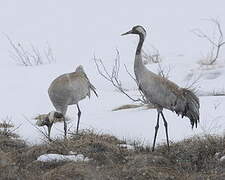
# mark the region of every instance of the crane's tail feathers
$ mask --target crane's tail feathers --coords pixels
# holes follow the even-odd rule
[[[95,86],[90,83],[90,89],[95,93],[96,97],[98,97],[98,93],[97,95],[96,88],[94,87]]]
[[[199,121],[199,109],[200,107],[199,98],[190,90],[183,88],[182,90],[183,98],[182,102],[185,102],[181,104],[183,105],[183,106],[182,110],[180,109],[175,113],[180,114],[181,114],[183,119],[183,116],[189,117],[192,128],[193,128],[195,124],[196,129]]]

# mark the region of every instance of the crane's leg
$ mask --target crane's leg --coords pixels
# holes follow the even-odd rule
[[[47,124],[48,130],[48,140],[51,141],[50,135],[51,131],[51,130],[53,123],[52,123],[48,125]]]
[[[155,127],[155,134],[153,144],[152,151],[154,151],[156,139],[159,126],[159,117],[160,113],[158,111],[157,119],[157,123]]]
[[[63,117],[64,125],[64,137],[66,140],[67,134],[67,125],[65,116]]]
[[[67,106],[61,105],[63,106],[59,106],[59,107],[55,109],[58,111],[62,113],[63,115],[64,129],[64,137],[66,140],[67,136],[67,124],[65,114],[66,116]]]
[[[81,114],[81,112],[78,104],[77,103],[78,114],[78,118],[77,125],[76,134],[78,134],[79,126]]]
[[[63,114],[64,129],[64,137],[66,140],[67,134],[67,128],[66,117],[67,107],[69,106],[62,104],[58,104],[53,101],[53,104],[56,110],[57,111]]]
[[[160,112],[161,115],[163,119],[166,133],[166,137],[167,141],[168,150],[169,152],[169,144],[168,131],[168,124],[162,112]]]

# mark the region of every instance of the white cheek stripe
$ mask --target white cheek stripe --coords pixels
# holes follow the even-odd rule
[[[54,113],[56,112],[52,111],[51,111],[49,115],[49,119],[51,123],[54,119]]]

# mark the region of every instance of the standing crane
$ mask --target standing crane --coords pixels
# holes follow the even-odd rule
[[[143,63],[142,58],[142,46],[146,36],[146,31],[142,26],[138,25],[139,26],[134,26],[131,30],[127,32],[122,34],[123,35],[131,34],[135,34],[139,35],[139,42],[136,51],[134,65],[134,71],[137,82],[139,88],[143,93],[146,99],[150,102],[156,107],[157,111],[157,122],[155,128],[155,132],[153,144],[152,151],[154,151],[157,134],[159,126],[159,118],[161,114],[163,120],[165,128],[168,150],[169,150],[168,126],[168,124],[163,113],[163,107],[177,114],[182,116],[182,119],[184,116],[189,117],[192,128],[193,128],[195,124],[196,128],[199,121],[199,110],[200,106],[199,99],[192,91],[186,88],[182,88],[177,85],[169,80],[148,70]]]
[[[56,111],[61,112],[64,116],[64,134],[66,138],[67,130],[67,125],[65,119],[65,115],[69,104],[70,105],[76,104],[78,111],[78,118],[76,130],[76,133],[78,133],[81,114],[81,111],[78,102],[88,96],[90,99],[90,90],[92,90],[95,94],[98,98],[98,96],[95,90],[96,88],[92,85],[87,76],[84,70],[82,65],[81,65],[76,68],[75,72],[64,74],[56,78],[51,84],[48,90],[48,93],[51,101],[56,110]]]

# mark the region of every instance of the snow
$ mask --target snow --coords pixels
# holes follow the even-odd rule
[[[129,150],[135,150],[135,147],[131,145],[127,144],[119,144],[119,147],[125,148]]]
[[[41,142],[42,135],[36,130],[34,117],[40,114],[44,114],[54,110],[47,93],[48,88],[52,80],[61,74],[74,71],[78,65],[82,65],[92,83],[96,86],[99,98],[92,96],[80,102],[80,107],[82,112],[80,125],[80,129],[92,128],[97,132],[109,133],[123,139],[138,140],[147,144],[152,144],[157,115],[154,109],[147,110],[143,108],[130,109],[112,112],[112,109],[125,104],[133,103],[125,96],[116,90],[98,74],[93,59],[93,55],[102,58],[107,67],[112,65],[115,55],[115,48],[119,49],[121,60],[121,80],[131,95],[137,95],[136,85],[123,68],[124,63],[133,74],[133,67],[134,55],[138,37],[131,35],[122,38],[120,34],[128,31],[135,25],[140,24],[146,28],[147,34],[144,46],[149,50],[153,44],[159,50],[163,60],[161,66],[169,70],[169,79],[184,87],[199,78],[196,85],[200,99],[200,126],[196,129],[191,129],[189,119],[178,117],[174,113],[164,109],[164,114],[169,124],[169,137],[171,141],[177,141],[195,135],[208,133],[217,134],[223,134],[225,126],[224,117],[225,96],[205,96],[213,92],[223,91],[225,87],[225,54],[222,46],[220,57],[217,64],[213,66],[200,66],[199,61],[208,52],[209,46],[208,42],[195,36],[190,30],[197,28],[203,29],[207,33],[212,34],[213,26],[207,21],[201,20],[207,18],[218,18],[221,23],[221,27],[225,34],[224,8],[225,2],[205,0],[196,1],[192,0],[184,2],[176,0],[168,1],[143,1],[139,3],[128,1],[88,1],[76,2],[71,0],[65,1],[41,0],[34,2],[27,0],[20,1],[8,1],[2,2],[0,9],[1,32],[0,37],[0,80],[1,84],[0,103],[1,114],[0,119],[11,117],[15,127],[20,126],[17,131],[24,139],[33,144]],[[29,47],[30,43],[41,49],[48,43],[53,50],[56,59],[55,63],[32,67],[18,66],[10,57],[11,48],[4,34],[10,36],[14,41],[19,42]],[[69,126],[74,130],[77,118],[77,111],[76,106],[70,106],[66,115],[71,119]],[[63,122],[53,125],[51,137],[63,136]],[[166,142],[163,124],[160,120],[160,125],[157,143]],[[158,64],[150,64],[146,66],[154,72],[158,71]]]
[[[82,154],[73,155],[69,155],[53,154],[44,154],[40,156],[37,159],[37,161],[47,162],[52,161],[73,161],[77,162],[82,161],[86,162],[90,160],[90,159],[86,157]]]
[[[222,156],[219,160],[220,162],[224,162],[225,158],[225,156]]]

